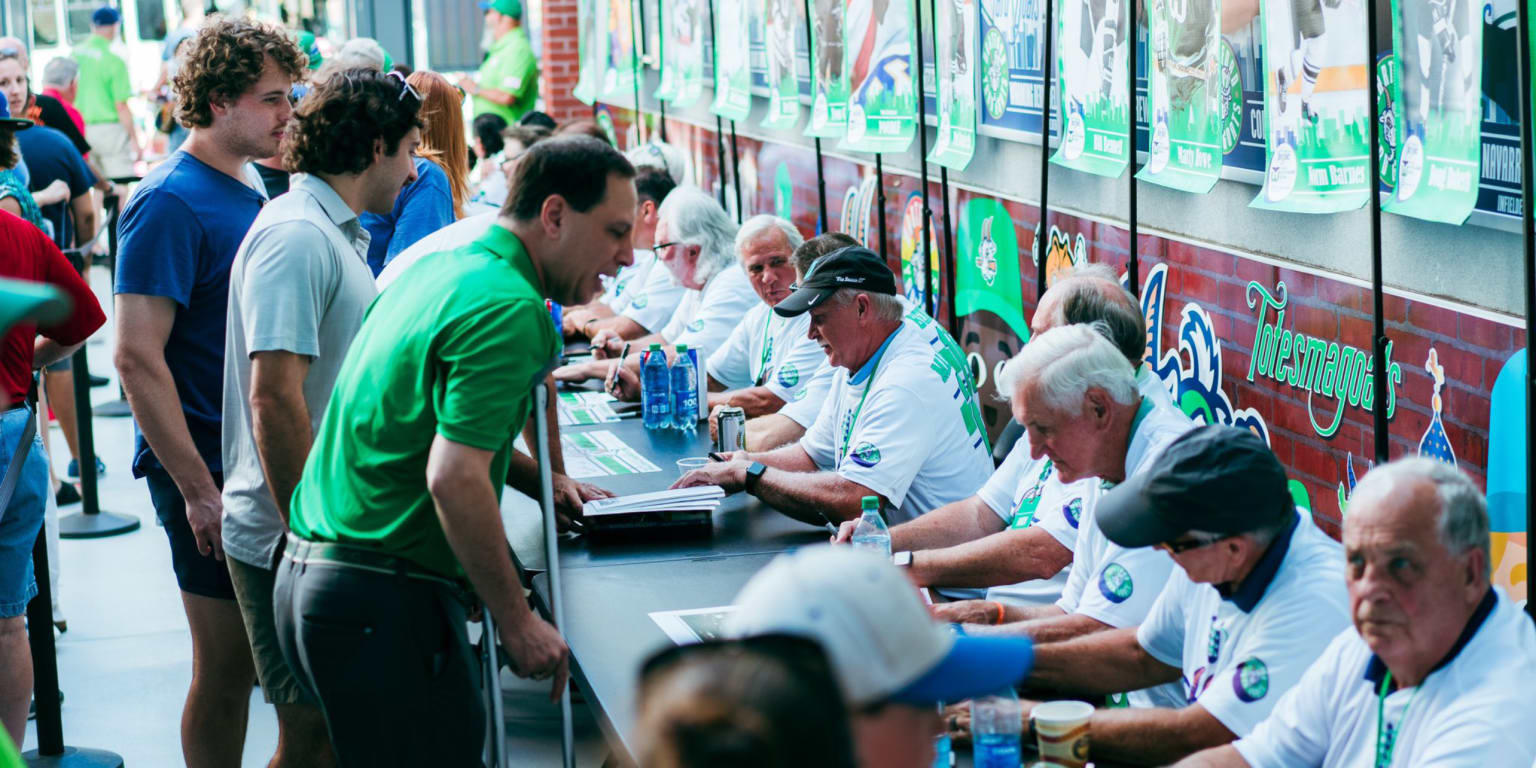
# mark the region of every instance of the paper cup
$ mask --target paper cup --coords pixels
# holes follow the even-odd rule
[[[1041,758],[1068,768],[1082,768],[1087,764],[1089,753],[1089,721],[1094,711],[1093,705],[1079,701],[1054,701],[1035,706],[1032,713]]]
[[[712,460],[706,457],[691,457],[676,460],[676,465],[680,476],[686,475],[689,472],[701,468],[710,464]]]

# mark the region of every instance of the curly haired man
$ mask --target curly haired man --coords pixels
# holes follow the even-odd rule
[[[248,20],[224,19],[207,24],[192,42],[173,84],[178,98],[177,117],[191,132],[184,146],[145,178],[122,211],[115,292],[118,334],[115,361],[138,428],[133,473],[146,479],[152,502],[170,541],[173,564],[193,640],[193,676],[181,720],[182,749],[188,767],[238,765],[245,737],[250,689],[255,677],[250,646],[223,555],[221,433],[225,337],[230,269],[239,245],[265,201],[251,159],[275,155],[292,113],[288,93],[305,71],[305,58],[286,33]]]

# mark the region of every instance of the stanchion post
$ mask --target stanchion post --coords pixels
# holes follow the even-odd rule
[[[554,511],[551,461],[549,443],[550,428],[547,413],[549,392],[543,381],[535,385],[535,414],[541,502],[545,543],[546,569],[549,579],[551,617],[557,630],[563,633],[564,616],[556,516]],[[570,689],[569,682],[561,694],[560,705],[561,713],[562,765],[566,768],[574,768],[574,743]]]
[[[1127,82],[1128,116],[1127,148],[1128,154],[1128,245],[1129,255],[1127,269],[1129,288],[1133,295],[1140,296],[1138,216],[1138,190],[1137,169],[1138,153],[1136,148],[1137,116],[1137,73],[1140,50],[1139,39],[1139,25],[1135,5],[1122,4],[1122,11],[1127,14],[1128,22],[1121,27],[1127,31]]]
[[[1377,91],[1378,81],[1376,58],[1378,49],[1377,16],[1378,0],[1366,0],[1367,32],[1367,84],[1369,137],[1369,202],[1373,323],[1373,349],[1378,373],[1373,378],[1373,395],[1376,406],[1373,410],[1373,452],[1377,464],[1388,461],[1389,434],[1386,408],[1382,407],[1388,400],[1387,378],[1383,373],[1387,358],[1386,349],[1388,341],[1385,334],[1381,240],[1381,209],[1379,185],[1380,173],[1380,122],[1377,118],[1379,108]]]
[[[1522,222],[1523,226],[1522,263],[1524,273],[1526,349],[1526,423],[1525,428],[1526,470],[1526,529],[1528,538],[1536,528],[1536,508],[1532,505],[1536,497],[1536,406],[1536,370],[1530,352],[1532,343],[1536,338],[1536,208],[1536,184],[1533,180],[1533,130],[1532,77],[1531,0],[1517,0],[1518,50],[1517,73],[1522,179]],[[1536,606],[1528,599],[1526,608],[1529,615],[1536,616]],[[1527,548],[1527,566],[1530,570],[1530,554]]]

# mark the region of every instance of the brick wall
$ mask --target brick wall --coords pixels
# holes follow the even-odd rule
[[[542,56],[540,61],[541,73],[541,92],[545,105],[544,110],[558,121],[590,116],[591,107],[578,101],[571,94],[579,76],[578,20],[578,0],[543,0]]]

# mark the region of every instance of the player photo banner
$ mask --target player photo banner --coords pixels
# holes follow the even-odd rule
[[[972,66],[977,54],[979,18],[975,0],[933,0],[936,31],[935,74],[937,93],[935,108],[938,123],[935,143],[928,156],[928,160],[955,171],[965,170],[974,154],[977,116],[977,96],[976,79]]]
[[[1352,4],[1338,0],[1264,0],[1262,13],[1267,139],[1267,165],[1263,187],[1250,205],[1255,208],[1310,213],[1325,213],[1353,210],[1365,205],[1373,185],[1369,181],[1369,133],[1364,15]]]
[[[847,9],[846,0],[811,0],[812,17],[810,21],[811,34],[812,92],[811,112],[805,134],[812,137],[827,138],[840,138],[845,134],[848,116],[849,81],[844,68],[844,19]]]
[[[608,54],[606,44],[608,38],[606,25],[608,0],[578,0],[578,54],[579,62],[578,81],[572,92],[576,99],[590,105],[596,101],[603,89]]]
[[[704,70],[704,42],[707,36],[707,0],[663,0],[662,13],[666,31],[662,48],[662,62],[661,81],[656,94],[657,99],[663,99],[680,108],[692,105],[702,95],[705,77]]]
[[[599,99],[609,103],[632,104],[635,98],[636,61],[633,47],[636,41],[632,0],[599,0],[599,7],[606,10],[606,33],[600,46],[604,73]]]
[[[916,45],[911,0],[848,0],[844,25],[844,69],[850,85],[847,129],[841,146],[845,149],[864,152],[903,152],[910,146],[916,131],[916,93],[912,53]]]
[[[1129,109],[1125,73],[1127,10],[1129,3],[1122,0],[1060,0],[1057,11],[1058,27],[1057,67],[1062,113],[1066,120],[1065,133],[1051,159],[1056,164],[1093,174],[1115,178],[1122,174],[1127,164],[1130,145],[1128,130]]]
[[[714,63],[714,82],[715,94],[711,109],[714,114],[730,120],[743,120],[749,115],[751,104],[749,57],[749,18],[746,0],[713,0],[715,16]]]
[[[1222,169],[1223,141],[1219,124],[1221,88],[1219,63],[1221,0],[1148,0],[1150,37],[1148,85],[1151,135],[1147,162],[1136,178],[1172,188],[1204,194],[1213,187]]]
[[[1393,113],[1397,152],[1396,186],[1383,207],[1393,213],[1433,221],[1462,224],[1476,204],[1480,178],[1482,67],[1482,4],[1466,0],[1392,0],[1395,67]]]
[[[802,33],[802,0],[763,0],[761,9],[765,41],[766,78],[769,94],[769,111],[762,123],[764,127],[778,130],[793,128],[798,121],[800,112],[799,85],[795,70],[795,36]]]

